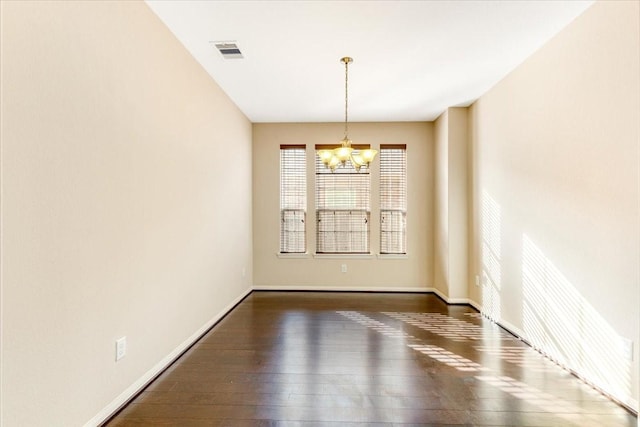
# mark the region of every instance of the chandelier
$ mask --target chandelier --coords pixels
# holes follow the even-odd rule
[[[348,160],[358,173],[363,166],[368,167],[377,154],[377,150],[371,149],[354,150],[351,145],[351,141],[348,136],[348,66],[354,60],[349,57],[344,57],[339,60],[345,65],[345,111],[344,137],[340,142],[340,146],[334,149],[326,149],[318,150],[317,153],[325,166],[331,169],[332,173],[339,166],[346,166]]]

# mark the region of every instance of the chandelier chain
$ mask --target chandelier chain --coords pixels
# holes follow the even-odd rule
[[[348,138],[348,68],[349,60],[344,60],[345,66],[345,122],[344,139],[347,140]]]
[[[344,136],[337,148],[331,149],[321,149],[316,152],[325,166],[334,172],[338,166],[346,167],[348,161],[357,173],[362,167],[369,168],[370,164],[374,159],[377,153],[377,149],[365,148],[354,150],[348,137],[348,65],[354,60],[350,57],[344,57],[339,60],[345,65],[344,89],[345,87],[344,106],[345,109],[344,114]]]

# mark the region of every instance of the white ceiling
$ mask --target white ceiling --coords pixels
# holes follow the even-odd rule
[[[344,66],[338,60],[345,55],[355,58],[349,69],[349,121],[422,121],[435,119],[449,106],[468,106],[586,9],[593,1],[468,1],[163,1],[147,0],[149,6],[252,122],[338,122],[344,119]],[[245,59],[223,59],[211,41],[236,41]]]

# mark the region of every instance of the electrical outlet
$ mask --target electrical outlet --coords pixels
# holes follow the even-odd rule
[[[341,272],[343,273],[347,273],[347,264],[342,264],[341,267]]]
[[[123,358],[126,354],[126,336],[124,336],[116,340],[116,361],[117,361]]]
[[[632,361],[633,361],[633,341],[629,339],[625,338],[621,338],[622,348],[623,353],[627,360]]]
[[[480,286],[480,277],[481,276],[477,275],[475,277],[475,284],[477,287]]]

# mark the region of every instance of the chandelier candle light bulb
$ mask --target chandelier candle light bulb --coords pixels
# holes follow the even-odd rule
[[[317,153],[324,165],[334,171],[338,165],[345,166],[349,160],[358,173],[362,166],[369,167],[377,154],[377,150],[373,149],[354,150],[351,146],[351,141],[348,137],[348,64],[354,61],[349,57],[344,57],[339,60],[345,65],[345,129],[344,138],[340,141],[341,145],[334,149],[326,149],[318,150]]]

